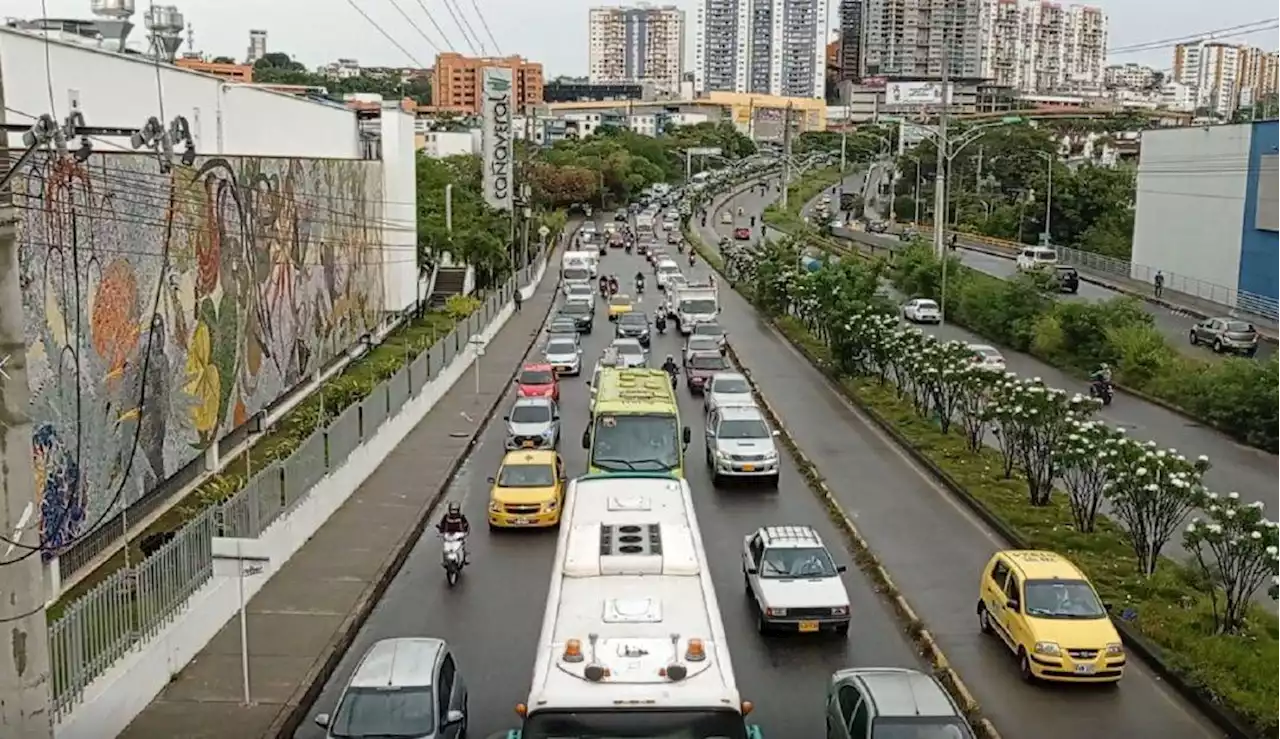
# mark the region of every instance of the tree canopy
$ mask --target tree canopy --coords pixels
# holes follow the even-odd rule
[[[431,80],[425,73],[405,81],[396,76],[377,76],[365,73],[349,78],[334,78],[308,71],[306,67],[285,53],[273,52],[265,55],[254,64],[254,79],[255,83],[301,85],[326,88],[331,94],[338,96],[354,93],[369,93],[378,94],[389,100],[397,100],[408,97],[420,104],[431,104]]]

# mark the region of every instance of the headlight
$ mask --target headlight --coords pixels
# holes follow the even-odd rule
[[[1122,643],[1112,643],[1107,645],[1105,649],[1107,656],[1124,656],[1125,652],[1124,647]]]
[[[489,511],[493,513],[498,513],[502,511],[502,505],[497,501],[491,501],[489,505]]]
[[[715,450],[714,454],[717,460],[722,461],[730,461],[730,455],[726,452],[719,450]]]
[[[833,607],[831,610],[831,614],[834,616],[844,616],[848,615],[849,611],[847,606],[841,607]]]
[[[1036,654],[1048,656],[1061,656],[1061,651],[1059,645],[1053,642],[1042,641],[1035,643],[1033,650]]]
[[[557,501],[553,500],[544,504],[543,508],[547,511],[554,511],[557,509],[558,505]]]
[[[788,614],[785,608],[766,608],[766,615],[773,617],[784,617]]]
[[[778,454],[776,450],[772,450],[765,453],[765,459],[769,461],[776,461],[778,458]]]

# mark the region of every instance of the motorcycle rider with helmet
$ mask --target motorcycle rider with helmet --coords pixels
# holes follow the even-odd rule
[[[678,365],[676,364],[672,355],[668,354],[661,368],[661,369],[669,374],[673,388],[676,386],[679,369]]]
[[[644,292],[645,282],[645,278],[642,271],[638,271],[635,275],[635,283],[637,294],[640,294]]]
[[[469,563],[469,550],[465,543],[470,531],[470,525],[458,502],[450,502],[444,515],[437,524],[437,531],[441,536],[458,535],[463,536],[463,563]]]

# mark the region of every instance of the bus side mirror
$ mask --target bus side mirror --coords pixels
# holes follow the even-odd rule
[[[685,445],[687,445],[691,442],[692,436],[691,430],[689,426],[685,426],[682,430],[682,440]]]
[[[582,435],[582,449],[590,449],[590,429],[585,429]]]

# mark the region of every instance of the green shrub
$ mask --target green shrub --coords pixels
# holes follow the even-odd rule
[[[445,314],[451,319],[455,321],[460,321],[466,318],[479,309],[482,303],[479,299],[469,295],[458,294],[449,297],[446,301],[444,309]]]

